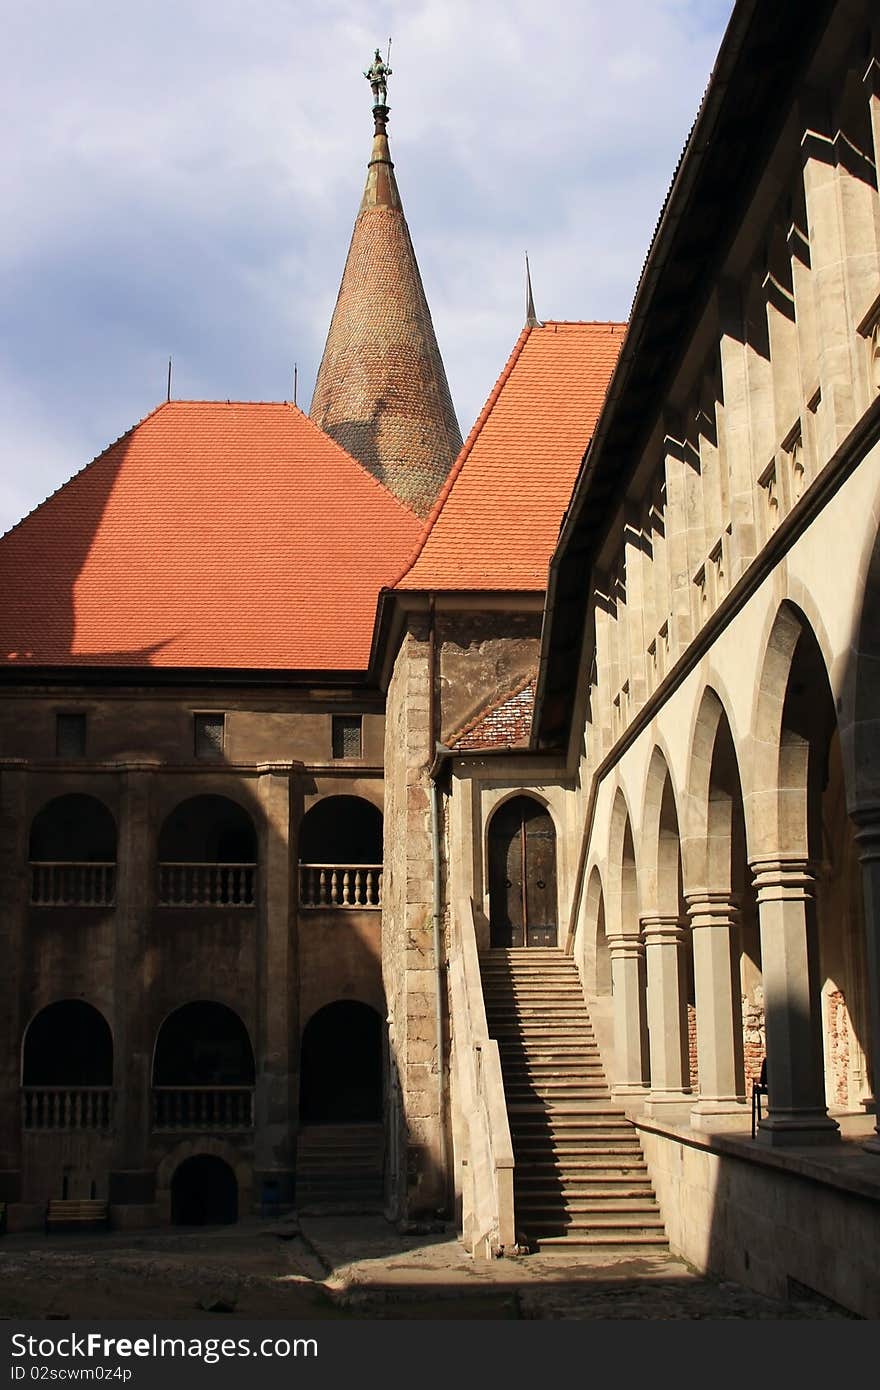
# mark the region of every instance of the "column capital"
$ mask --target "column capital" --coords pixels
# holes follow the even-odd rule
[[[814,896],[818,874],[817,864],[803,856],[792,855],[760,856],[749,861],[758,903],[786,900],[805,900]]]
[[[737,923],[739,918],[739,896],[726,890],[698,889],[685,894],[685,902],[691,930],[714,928],[728,929]]]
[[[645,946],[640,934],[629,932],[617,932],[615,933],[606,933],[606,940],[612,959],[627,959],[643,957]]]
[[[678,945],[684,942],[685,936],[685,921],[679,913],[663,914],[644,914],[640,919],[641,930],[646,945]]]
[[[854,809],[850,815],[855,827],[854,838],[858,846],[859,856],[863,864],[880,859],[880,804],[874,803]]]

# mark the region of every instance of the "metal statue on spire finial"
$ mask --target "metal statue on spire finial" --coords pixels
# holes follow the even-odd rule
[[[374,107],[385,107],[387,103],[387,79],[393,72],[383,60],[379,48],[376,48],[372,66],[363,74],[371,83],[374,100]],[[389,58],[390,56],[390,42],[389,44]]]

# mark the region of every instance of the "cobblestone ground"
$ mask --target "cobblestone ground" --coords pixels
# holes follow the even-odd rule
[[[402,1232],[378,1217],[301,1217],[276,1222],[243,1222],[239,1226],[151,1232],[54,1235],[23,1233],[0,1237],[0,1316],[6,1319],[125,1318],[182,1319],[212,1318],[381,1319],[840,1319],[854,1316],[810,1296],[779,1302],[732,1283],[704,1277],[668,1255],[567,1257],[542,1253],[480,1263],[467,1256],[451,1231],[440,1229]]]

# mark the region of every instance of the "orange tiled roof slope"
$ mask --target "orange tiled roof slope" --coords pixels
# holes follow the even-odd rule
[[[287,403],[170,402],[160,406],[0,539],[0,660],[3,664],[362,670],[367,668],[377,595],[414,547],[420,528],[418,519],[297,409]]]
[[[488,401],[470,433],[431,514],[416,553],[394,586],[399,589],[497,590],[544,590],[548,565],[585,449],[596,423],[627,326],[616,322],[550,322],[524,329]]]
[[[457,751],[520,747],[527,745],[531,728],[536,681],[536,676],[531,676],[521,683],[512,691],[482,711],[449,740],[449,746]]]
[[[356,219],[346,263],[311,402],[309,416],[423,519],[428,515],[463,443],[394,174],[385,133],[376,133],[361,207]]]

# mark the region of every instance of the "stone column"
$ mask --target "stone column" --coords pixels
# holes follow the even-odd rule
[[[682,951],[685,935],[679,914],[658,914],[641,917],[641,924],[645,945],[647,984],[647,1003],[651,1091],[645,1105],[646,1114],[660,1114],[665,1107],[686,1103],[690,1092],[686,1010],[684,992]]]
[[[634,933],[620,932],[607,935],[611,961],[614,1029],[615,1073],[613,1088],[615,1095],[643,1095],[647,1088],[648,1062],[647,1030],[644,1006],[645,990],[645,946],[640,936]]]
[[[24,768],[11,768],[7,764],[0,773],[0,891],[4,908],[0,916],[0,958],[3,962],[0,1002],[0,1202],[18,1206],[21,1200],[22,1174],[22,1153],[20,1071],[23,1030],[28,1020],[25,986],[25,936],[27,924],[29,891],[27,800],[27,774]],[[14,1229],[22,1213],[9,1210],[9,1229]]]
[[[150,915],[155,901],[155,853],[150,808],[152,778],[149,768],[129,767],[123,775],[117,843],[117,868],[113,976],[114,1064],[113,1158],[109,1179],[109,1198],[114,1226],[134,1227],[152,1224],[159,1218],[155,1204],[155,1172],[147,1163],[151,1121],[151,1072],[153,1039],[148,1024],[147,938]]]
[[[759,1141],[773,1145],[818,1143],[839,1138],[839,1127],[827,1114],[825,1096],[815,894],[815,869],[806,859],[797,857],[761,857],[751,862],[758,904],[765,1003],[765,1022],[767,1053],[768,1113],[759,1125]]]
[[[880,1155],[880,1114],[877,1110],[876,1099],[880,1090],[880,805],[855,813],[853,818],[856,824],[855,836],[861,862],[866,942],[867,986],[870,1027],[870,1064],[872,1088],[875,1099],[875,1134],[862,1146],[869,1151]]]
[[[290,854],[291,764],[261,765],[258,789],[266,828],[261,850],[256,1018],[256,1068],[253,1203],[260,1204],[264,1187],[283,1210],[293,1203],[295,1163],[291,1119],[293,1108],[292,1060],[295,1040],[299,1033],[296,984],[297,964],[293,938],[292,886],[295,881]]]
[[[711,1128],[715,1122],[711,1117],[727,1114],[740,1114],[745,1105],[739,961],[739,917],[736,897],[725,891],[698,890],[685,896],[692,934],[699,1085],[699,1099],[691,1113],[691,1124],[697,1128]]]

